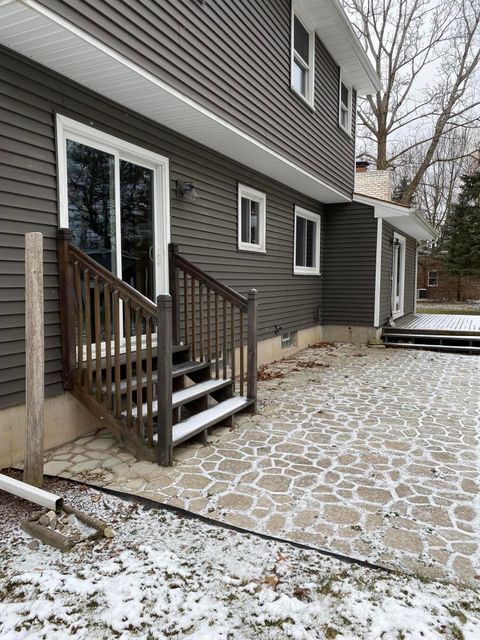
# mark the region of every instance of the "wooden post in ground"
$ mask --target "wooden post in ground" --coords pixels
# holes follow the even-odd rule
[[[25,340],[26,362],[26,431],[24,473],[24,481],[37,487],[41,487],[43,483],[43,450],[44,428],[44,306],[43,283],[43,237],[41,233],[33,232],[25,234]]]

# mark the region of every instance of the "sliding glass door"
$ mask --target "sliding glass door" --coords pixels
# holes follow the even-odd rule
[[[72,232],[73,243],[94,259],[147,297],[153,300],[155,296],[154,241],[154,213],[153,170],[99,149],[67,138],[67,170],[69,227]]]

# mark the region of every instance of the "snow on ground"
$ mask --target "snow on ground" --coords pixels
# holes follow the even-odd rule
[[[106,519],[116,531],[115,539],[83,543],[72,552],[65,553],[43,546],[31,551],[27,546],[29,538],[19,529],[18,520],[26,515],[24,503],[1,494],[2,520],[0,527],[0,639],[5,640],[33,639],[37,640],[129,638],[200,640],[313,640],[327,638],[358,639],[476,639],[480,637],[480,596],[473,590],[343,563],[314,552],[240,533],[168,512],[121,499],[63,481],[50,480],[47,488],[62,492],[70,504]]]

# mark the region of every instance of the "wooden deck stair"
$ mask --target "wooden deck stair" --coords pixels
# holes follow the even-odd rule
[[[206,439],[209,428],[217,424],[233,425],[235,413],[246,410],[256,411],[256,292],[252,291],[247,299],[212,278],[178,255],[174,246],[170,252],[170,295],[158,296],[156,305],[71,244],[68,231],[60,230],[58,239],[63,371],[64,385],[137,457],[167,465],[173,464],[173,447],[200,434]]]

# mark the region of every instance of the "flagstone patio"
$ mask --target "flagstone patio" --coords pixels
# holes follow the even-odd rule
[[[320,547],[427,577],[478,583],[480,531],[478,484],[480,405],[479,397],[480,359],[474,356],[328,345],[310,349],[270,367],[266,373],[273,378],[259,382],[259,414],[239,416],[235,429],[221,427],[213,430],[207,446],[195,441],[175,450],[175,467],[166,468],[134,459],[104,431],[47,452],[45,472],[143,496],[249,529]]]

